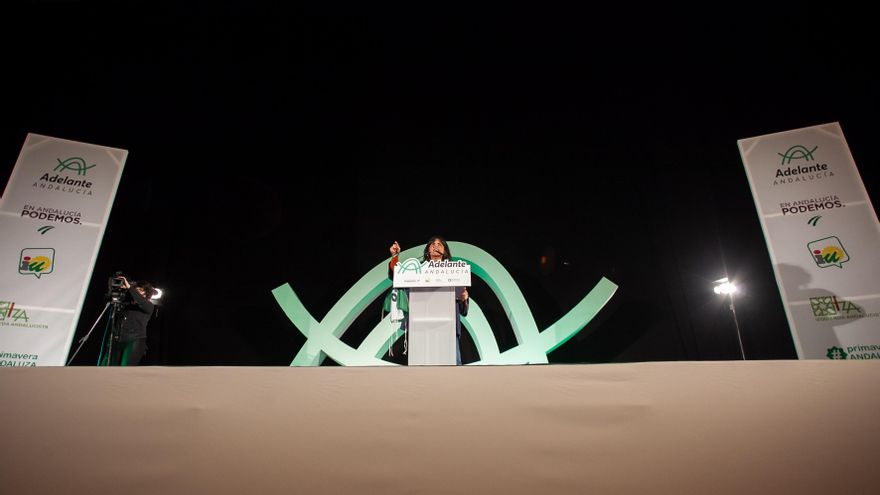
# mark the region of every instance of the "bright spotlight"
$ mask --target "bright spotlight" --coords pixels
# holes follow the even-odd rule
[[[155,301],[159,300],[162,296],[163,294],[163,290],[158,288],[154,288],[154,294],[150,299],[151,301]]]
[[[717,294],[722,295],[726,295],[736,293],[737,289],[736,285],[729,281],[727,277],[714,281],[715,286],[713,287],[713,291]]]
[[[734,283],[730,282],[728,278],[724,277],[713,282],[714,284],[713,290],[716,294],[725,296],[729,295],[730,297],[729,301],[730,303],[729,307],[732,313],[737,334],[738,341],[741,353],[742,359],[746,359],[742,342],[741,334],[735,309],[734,302],[734,295],[737,291],[737,287]]]

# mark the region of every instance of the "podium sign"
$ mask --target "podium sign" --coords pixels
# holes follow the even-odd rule
[[[471,272],[469,263],[459,260],[455,261],[451,260],[433,261],[420,262],[417,258],[410,258],[396,264],[394,274],[394,288],[428,287],[462,287],[471,285]]]
[[[455,295],[456,287],[471,286],[470,265],[463,261],[453,261],[449,260],[420,262],[417,258],[411,258],[397,264],[394,271],[394,288],[409,288],[408,365],[455,365],[457,360],[456,351],[456,324],[458,316]]]

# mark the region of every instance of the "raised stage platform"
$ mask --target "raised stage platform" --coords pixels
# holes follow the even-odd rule
[[[878,493],[880,488],[874,476],[880,456],[879,362],[754,361],[750,362],[683,362],[595,365],[548,365],[485,367],[265,368],[189,367],[0,369],[0,491],[10,494],[331,494],[414,493],[569,494],[600,493]]]

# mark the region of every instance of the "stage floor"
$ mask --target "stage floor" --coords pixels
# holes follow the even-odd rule
[[[752,361],[744,362],[676,362],[596,365],[545,365],[478,367],[382,367],[256,368],[252,367],[0,368],[3,404],[0,408],[0,491],[11,494],[84,493],[166,494],[377,493],[572,493],[878,493],[874,476],[880,452],[879,362],[833,361]]]

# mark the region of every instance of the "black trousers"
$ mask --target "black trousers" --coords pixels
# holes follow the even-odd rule
[[[135,366],[139,365],[147,350],[146,338],[138,338],[133,340],[117,342],[110,357],[110,366]]]

